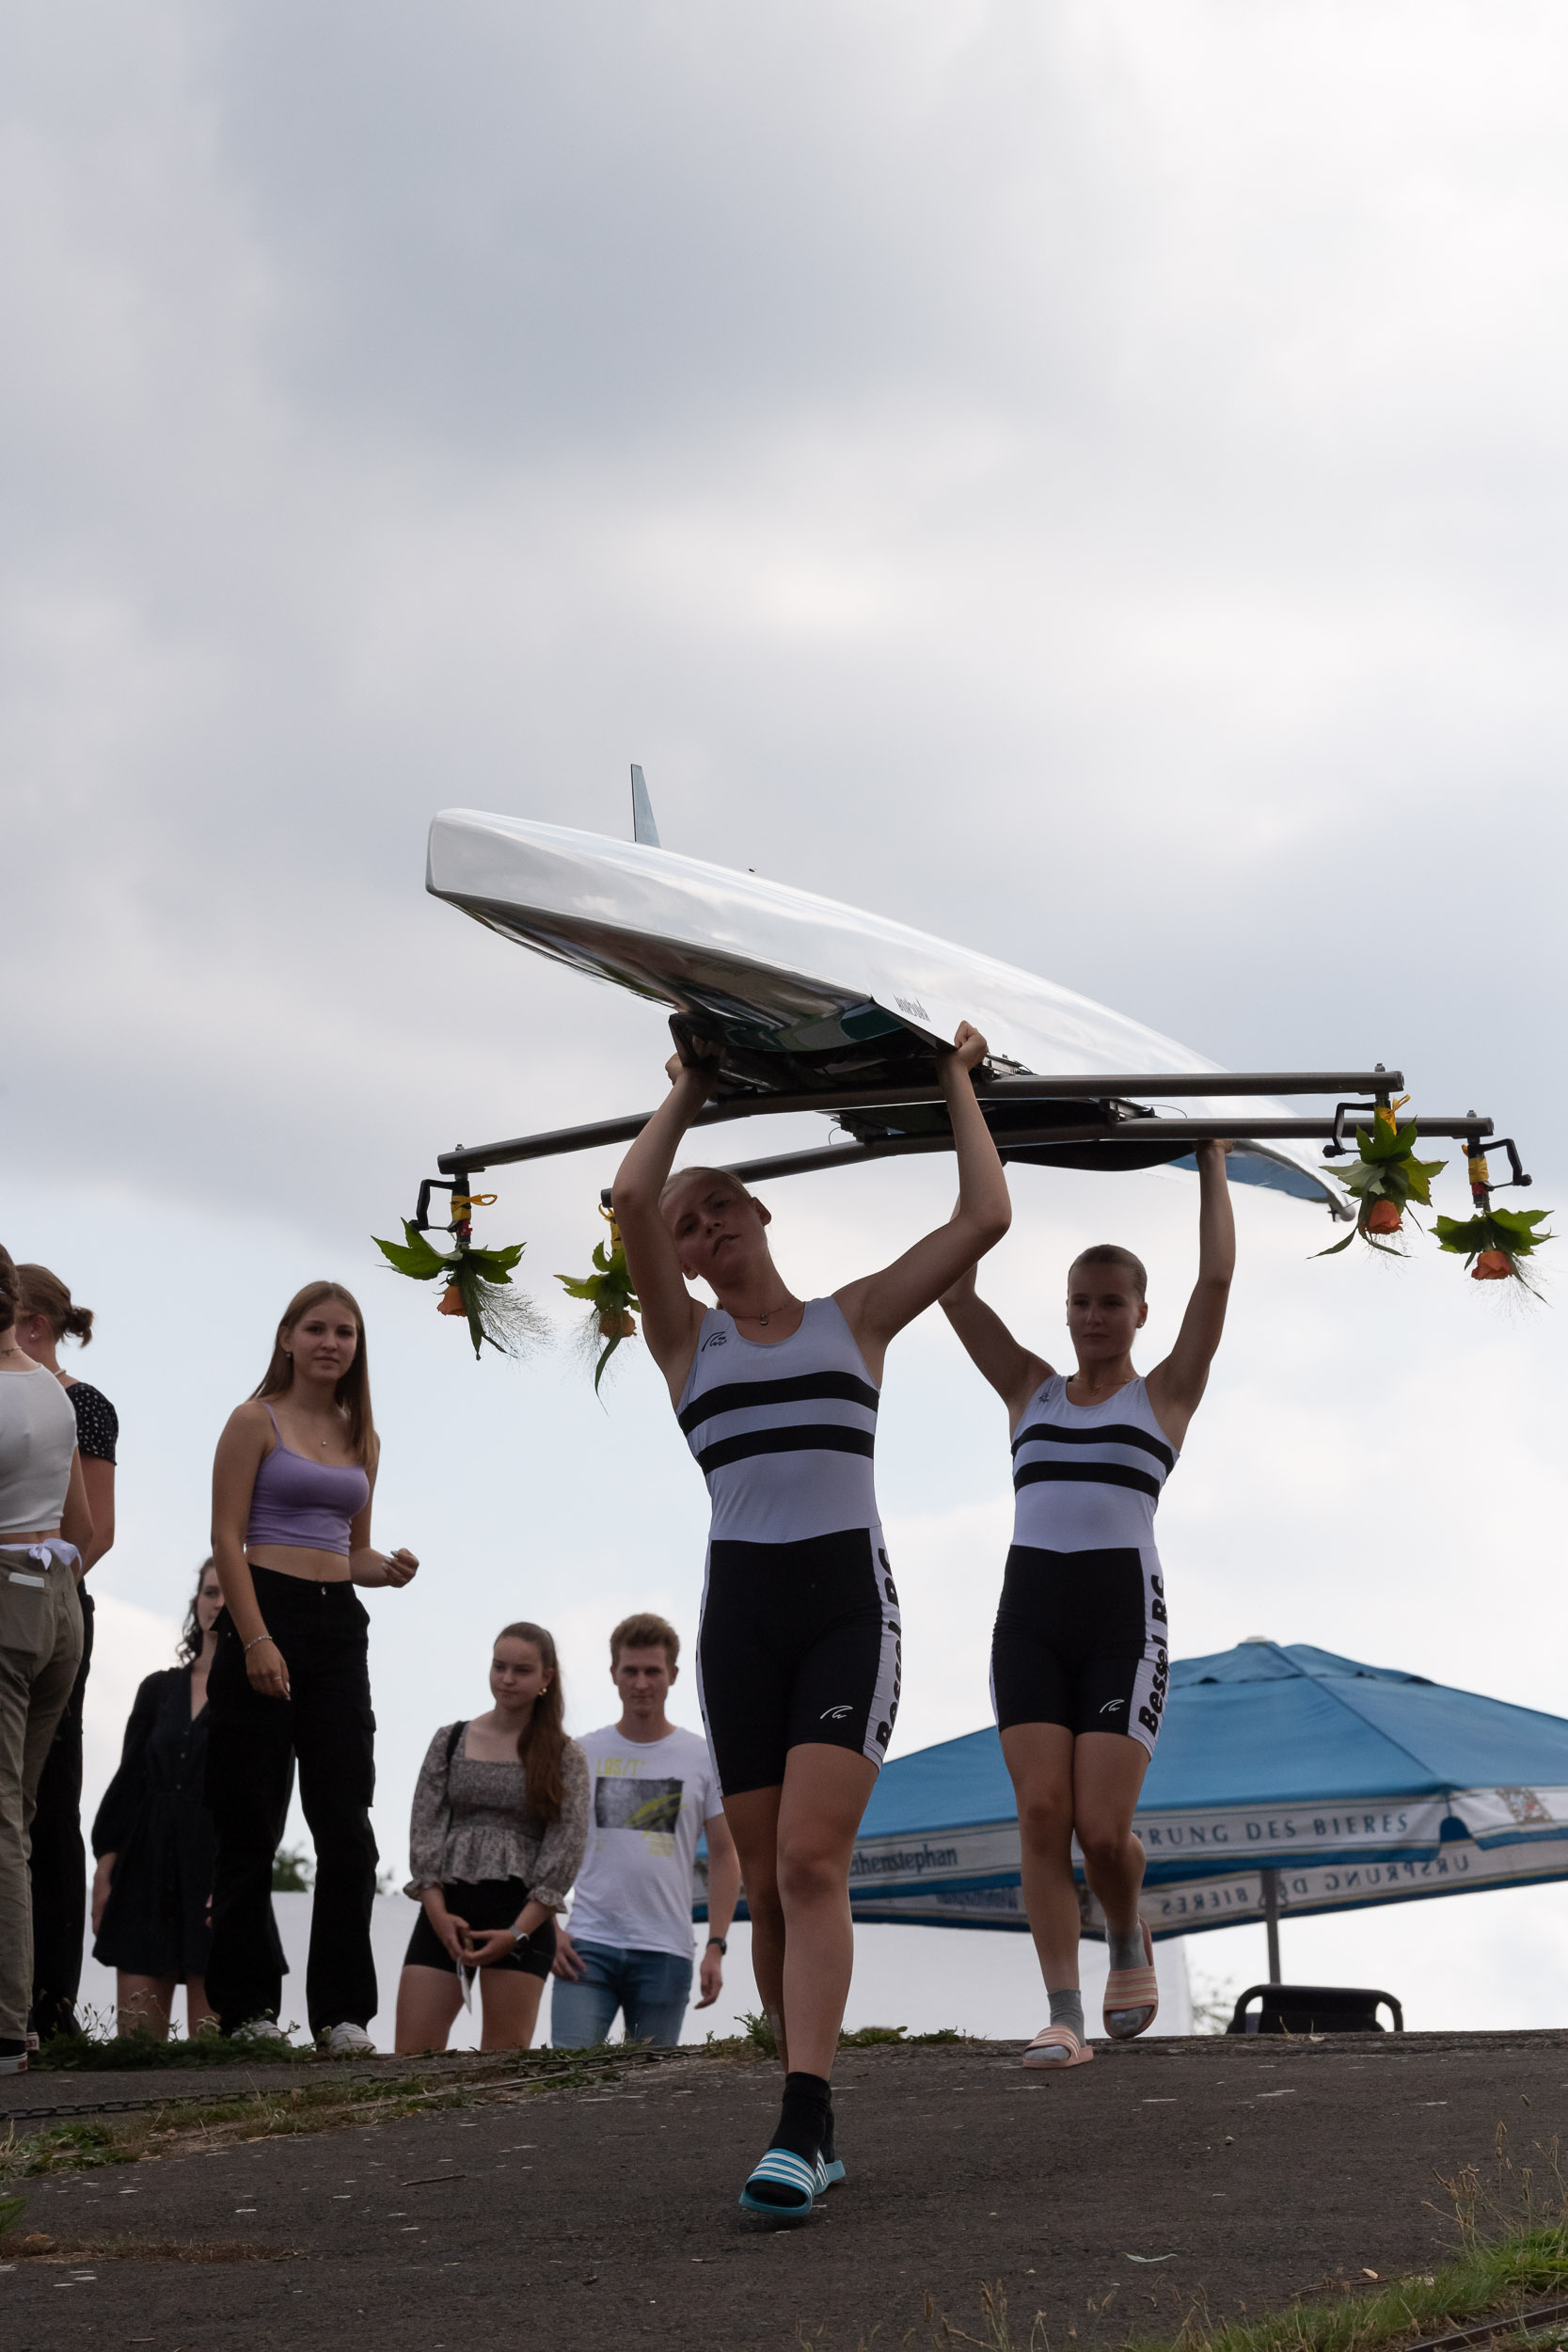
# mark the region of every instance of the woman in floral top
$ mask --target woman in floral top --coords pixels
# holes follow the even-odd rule
[[[479,1718],[440,1727],[432,1741],[415,1788],[410,1836],[411,1878],[404,1890],[421,1903],[399,1985],[396,2036],[398,2053],[444,2049],[470,1972],[479,1972],[484,2049],[528,2048],[531,2044],[542,1991],[555,1953],[555,1914],[563,1910],[586,1846],[590,1781],[583,1751],[564,1734],[562,1692],[555,1645],[546,1629],[521,1621],[505,1628],[496,1640],[489,1675],[494,1708]]]

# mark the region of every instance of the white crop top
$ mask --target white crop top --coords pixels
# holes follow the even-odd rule
[[[65,1390],[48,1369],[32,1363],[21,1371],[0,1365],[0,1544],[8,1536],[58,1528],[69,1488],[77,1435],[75,1413]]]

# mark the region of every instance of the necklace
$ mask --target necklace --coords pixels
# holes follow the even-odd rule
[[[787,1298],[777,1303],[773,1309],[754,1315],[736,1316],[735,1320],[752,1320],[757,1322],[761,1327],[768,1327],[771,1314],[796,1303],[791,1299]]]

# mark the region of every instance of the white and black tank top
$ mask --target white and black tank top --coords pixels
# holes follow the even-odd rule
[[[1179,1458],[1152,1413],[1144,1379],[1139,1375],[1097,1406],[1078,1406],[1067,1400],[1067,1377],[1053,1374],[1041,1384],[1023,1412],[1012,1441],[1015,1496],[1014,1545],[1053,1551],[1130,1549],[1154,1554],[1154,1515],[1165,1480]]]
[[[879,1394],[840,1307],[825,1296],[806,1302],[799,1329],[787,1340],[766,1345],[744,1339],[727,1311],[705,1311],[693,1364],[676,1409],[680,1424],[707,1485],[713,1508],[709,1540],[786,1545],[853,1528],[879,1528],[873,1461]]]

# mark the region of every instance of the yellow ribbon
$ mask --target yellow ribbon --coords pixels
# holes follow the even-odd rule
[[[612,1209],[606,1207],[602,1201],[598,1204],[599,1214],[610,1227],[611,1252],[621,1248],[621,1237]]]
[[[453,1194],[451,1201],[454,1221],[458,1221],[458,1213],[478,1207],[493,1205],[499,1197],[493,1193],[486,1195],[465,1196]]]

